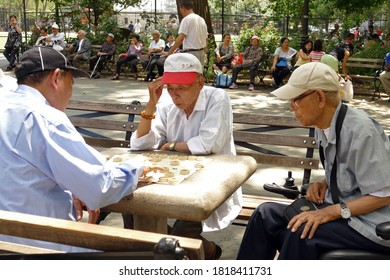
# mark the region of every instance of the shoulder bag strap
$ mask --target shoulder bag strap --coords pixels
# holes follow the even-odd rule
[[[333,164],[331,171],[330,182],[330,189],[333,202],[335,204],[339,203],[339,200],[340,192],[338,188],[337,179],[337,163],[338,145],[340,137],[340,133],[342,126],[348,107],[344,104],[342,104],[337,117],[336,124],[336,152]],[[319,148],[319,152],[321,161],[324,168],[325,168],[324,161],[325,160],[323,148],[320,142]]]

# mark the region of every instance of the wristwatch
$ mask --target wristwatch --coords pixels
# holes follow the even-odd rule
[[[169,150],[171,151],[175,151],[176,142],[171,142],[169,145]]]
[[[349,219],[351,216],[351,212],[347,205],[343,202],[340,202],[340,214],[343,219]]]

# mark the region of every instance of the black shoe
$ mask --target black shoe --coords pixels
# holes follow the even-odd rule
[[[156,75],[157,74],[153,73],[151,75],[150,81],[153,81],[155,79]]]
[[[150,80],[149,75],[145,77],[143,81],[145,82],[149,82]]]
[[[13,71],[13,68],[10,66],[6,66],[8,67],[4,70],[8,72],[9,71]]]

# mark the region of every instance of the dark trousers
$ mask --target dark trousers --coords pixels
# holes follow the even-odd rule
[[[142,63],[143,69],[147,70],[147,77],[152,77],[153,71],[157,63],[157,61],[159,58],[159,56],[152,56],[147,59],[142,61]]]
[[[19,50],[17,47],[16,49],[12,47],[10,48],[5,48],[3,54],[8,61],[9,63],[9,67],[11,67],[13,68],[15,63],[17,54]]]
[[[292,68],[288,66],[284,67],[280,67],[276,66],[276,69],[272,73],[274,80],[276,86],[278,87],[282,85],[283,79],[289,75],[292,69]]]
[[[96,67],[96,71],[97,73],[101,73],[103,69],[105,61],[106,63],[107,57],[108,56],[94,56],[89,59],[89,69],[91,72],[94,68],[97,62],[99,61],[98,65]],[[100,61],[99,59],[100,57]]]
[[[160,57],[157,61],[156,66],[157,64],[158,73],[160,78],[163,75],[164,71],[164,65],[166,58],[167,57]]]
[[[236,83],[237,77],[239,72],[243,69],[249,69],[250,75],[250,84],[254,84],[255,77],[257,68],[259,66],[256,64],[251,63],[247,64],[239,64],[231,70],[233,71],[232,76],[232,82],[235,83]]]
[[[129,55],[125,57],[123,56],[119,57],[116,64],[116,74],[119,75],[120,75],[122,65],[129,62],[130,63],[131,71],[131,72],[136,73],[137,73],[137,64],[139,60],[138,59],[136,55]]]
[[[379,245],[369,240],[353,229],[348,226],[347,220],[340,219],[328,223],[322,224],[318,227],[312,239],[307,238],[303,239],[300,238],[304,226],[302,226],[294,233],[287,229],[287,222],[283,216],[284,209],[288,206],[283,204],[273,203],[264,203],[255,210],[247,226],[238,254],[237,259],[245,260],[254,259],[274,259],[276,252],[279,251],[279,259],[301,260],[314,259],[319,259],[320,255],[326,252],[337,249],[355,249],[380,252],[390,254],[390,248]]]

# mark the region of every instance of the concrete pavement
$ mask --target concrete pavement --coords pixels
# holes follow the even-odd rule
[[[123,78],[117,81],[111,81],[109,75],[100,79],[93,79],[81,78],[75,79],[73,94],[73,99],[82,100],[95,100],[111,102],[120,102],[129,103],[134,100],[138,100],[144,103],[148,101],[148,96],[147,83],[140,81],[135,81],[131,78]],[[239,85],[239,88],[234,90],[227,90],[230,94],[232,105],[234,112],[245,112],[249,113],[253,112],[265,114],[286,115],[291,115],[288,102],[276,99],[270,94],[272,87],[266,87],[256,86],[254,92],[249,92],[246,85]],[[288,169],[284,168],[278,168],[273,166],[259,165],[256,172],[243,186],[243,193],[257,194],[264,193],[262,186],[265,183],[275,182],[282,184],[287,174]],[[205,233],[204,236],[210,240],[214,241],[221,246],[223,250],[222,259],[235,259],[240,242],[245,228],[240,226],[231,226],[221,231],[210,233]],[[364,109],[384,126],[387,133],[390,134],[390,115],[389,111],[390,103],[385,99],[373,101],[368,97],[361,97],[357,96],[347,105]],[[122,223],[121,216],[117,214],[112,214],[102,223],[113,226],[122,227]],[[299,185],[303,172],[299,170],[292,169],[297,184]],[[312,172],[312,180],[320,179],[323,174],[322,170]],[[5,69],[7,62],[2,54],[0,54],[0,68]],[[7,76],[14,73],[6,72]]]

